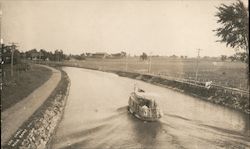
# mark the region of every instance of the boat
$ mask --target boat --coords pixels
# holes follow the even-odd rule
[[[158,106],[154,96],[152,94],[148,93],[141,89],[134,89],[134,90],[130,95],[128,105],[129,103],[128,110],[129,112],[139,119],[140,119],[144,121],[155,121],[159,120],[162,116],[162,113],[159,107]]]

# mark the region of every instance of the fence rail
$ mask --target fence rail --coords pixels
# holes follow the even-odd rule
[[[144,75],[149,75],[157,77],[160,77],[165,79],[174,80],[176,81],[190,84],[201,87],[205,87],[205,86],[205,82],[198,81],[194,80],[181,78],[177,78],[169,76],[162,75],[150,73],[140,73]],[[211,87],[215,87],[220,88],[226,90],[232,91],[235,92],[239,92],[245,94],[250,94],[250,92],[246,90],[241,90],[243,89],[229,87],[216,84],[213,82],[212,81]],[[204,85],[198,85],[200,84],[204,84]]]

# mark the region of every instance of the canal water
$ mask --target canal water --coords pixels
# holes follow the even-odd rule
[[[57,129],[56,133],[52,141],[51,149],[62,148],[120,148],[188,148],[192,149],[199,148],[250,148],[250,132],[249,119],[248,115],[236,111],[231,109],[210,103],[172,90],[147,83],[137,80],[121,77],[114,74],[85,69],[69,67],[64,68],[71,81],[71,86],[63,118]],[[130,94],[133,90],[135,82],[141,88],[148,92],[154,93],[160,106],[164,113],[163,117],[157,122],[145,122],[137,119],[127,111],[128,99]]]

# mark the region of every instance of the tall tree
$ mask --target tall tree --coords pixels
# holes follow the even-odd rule
[[[227,46],[229,46],[238,50],[239,48],[247,50],[249,47],[249,12],[242,2],[238,0],[237,2],[232,4],[228,6],[224,4],[223,4],[217,8],[218,10],[216,17],[218,17],[217,23],[220,23],[222,26],[215,30],[217,32],[216,35],[221,38],[220,42],[225,42]]]
[[[148,57],[146,53],[144,51],[141,56],[140,54],[140,59],[143,60],[143,61],[148,59]]]
[[[248,69],[249,67],[249,62],[248,64],[249,56],[249,9],[245,7],[243,3],[239,0],[237,2],[230,4],[232,5],[227,5],[223,4],[218,7],[217,6],[218,11],[215,16],[218,17],[217,23],[221,24],[221,27],[220,27],[215,30],[218,37],[220,37],[220,42],[224,42],[228,46],[235,48],[237,57],[238,56],[242,56],[242,58],[240,58],[240,60],[247,63]],[[243,51],[244,52],[239,52],[239,50]],[[248,73],[249,76],[249,70],[247,73]]]
[[[221,55],[221,60],[224,61],[228,58],[227,57],[226,55]]]

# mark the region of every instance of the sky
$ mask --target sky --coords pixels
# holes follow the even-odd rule
[[[221,3],[230,4],[236,1],[231,0],[204,0],[200,1],[196,0],[160,0],[156,1],[144,0],[138,0],[134,1],[126,0],[108,0],[98,1],[76,0],[72,1],[68,0],[34,0],[23,0],[17,1],[11,0],[7,1],[1,0],[1,37],[5,43],[14,42],[18,43],[19,50],[26,51],[34,48],[39,49],[45,49],[51,51],[58,49],[62,49],[67,54],[79,54],[87,52],[99,52],[116,53],[124,51],[132,55],[138,55],[144,52],[154,55],[185,55],[192,57],[197,56],[197,49],[201,49],[200,56],[210,56],[231,55],[234,53],[234,49],[226,47],[225,43],[215,42],[220,39],[214,34],[213,30],[221,26],[216,22],[218,18],[214,16],[217,12],[217,8]]]

